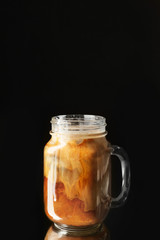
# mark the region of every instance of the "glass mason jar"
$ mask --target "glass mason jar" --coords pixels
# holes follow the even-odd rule
[[[44,202],[45,212],[49,219],[54,222],[54,226],[68,235],[79,236],[86,236],[94,233],[99,230],[111,207],[117,207],[123,204],[127,197],[130,185],[130,167],[127,154],[120,146],[112,145],[106,140],[106,120],[103,116],[87,115],[60,115],[52,118],[51,121],[52,129],[50,133],[51,134],[51,138],[44,148]],[[121,192],[115,199],[111,195],[111,155],[115,155],[120,159],[122,174],[122,183]]]

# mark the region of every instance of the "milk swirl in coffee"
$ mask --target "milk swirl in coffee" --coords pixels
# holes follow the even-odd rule
[[[61,135],[53,134],[51,140],[46,145],[44,151],[44,188],[45,210],[47,215],[52,221],[69,225],[80,226],[94,224],[101,220],[105,217],[104,213],[110,204],[110,146],[105,137],[97,137],[87,139],[87,134],[79,139],[78,140],[78,135],[74,140],[73,136],[68,139]]]

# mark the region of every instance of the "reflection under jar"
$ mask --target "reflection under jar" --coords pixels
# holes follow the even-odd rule
[[[97,233],[93,235],[87,236],[78,236],[80,237],[76,236],[77,237],[71,236],[67,236],[66,233],[60,230],[56,229],[54,225],[51,225],[47,232],[45,237],[44,240],[111,240],[109,231],[107,227],[103,224]]]

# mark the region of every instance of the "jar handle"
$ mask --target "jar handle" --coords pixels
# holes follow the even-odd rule
[[[126,152],[123,148],[116,145],[113,145],[111,146],[112,150],[111,155],[117,156],[119,159],[121,164],[122,178],[121,192],[120,193],[116,198],[112,197],[111,207],[113,208],[122,206],[125,202],[128,196],[129,191],[130,187],[130,165],[128,156]]]

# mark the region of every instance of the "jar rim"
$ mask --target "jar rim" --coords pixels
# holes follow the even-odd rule
[[[51,122],[52,128],[51,133],[55,132],[64,133],[73,133],[73,134],[78,132],[83,134],[84,133],[90,134],[105,133],[106,122],[106,118],[102,116],[98,115],[84,114],[67,114],[65,115],[60,115],[54,116],[51,118]]]
[[[67,114],[65,115],[61,115],[53,116],[51,119],[51,123],[62,123],[64,121],[97,121],[95,122],[100,121],[98,122],[103,124],[104,122],[106,125],[106,118],[102,116],[98,115],[86,114]]]

